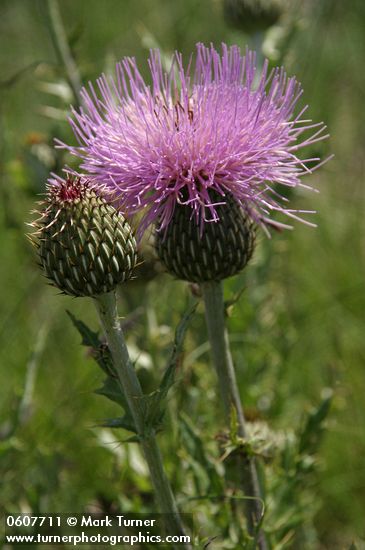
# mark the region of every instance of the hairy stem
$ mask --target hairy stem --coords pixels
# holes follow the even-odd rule
[[[213,362],[219,379],[219,386],[227,420],[229,426],[231,419],[232,407],[236,410],[238,436],[243,438],[247,436],[244,413],[241,402],[228,339],[228,333],[225,326],[224,313],[223,287],[221,282],[206,282],[201,285],[205,306],[205,315]],[[247,498],[246,513],[248,527],[250,534],[254,535],[257,527],[261,523],[263,502],[259,485],[255,461],[252,457],[246,455],[239,463],[238,467],[243,470],[243,487]],[[258,542],[260,550],[266,550],[267,546],[263,532],[261,531],[258,538]]]
[[[166,529],[170,535],[184,535],[184,530],[170,484],[165,473],[159,448],[156,439],[155,431],[146,425],[145,418],[145,405],[144,396],[136,373],[130,359],[118,317],[115,292],[111,292],[95,298],[96,305],[106,336],[119,382],[122,390],[127,400],[134,421],[149,470],[152,484],[154,489],[156,501],[161,513],[165,514]],[[174,547],[190,549],[190,545],[186,543]]]

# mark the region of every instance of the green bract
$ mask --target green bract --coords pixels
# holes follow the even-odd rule
[[[131,276],[137,260],[136,242],[129,224],[123,216],[106,197],[98,194],[84,182],[69,179],[50,189],[41,207],[41,217],[33,224],[37,230],[33,235],[32,241],[37,246],[41,265],[46,275],[62,292],[74,296],[94,296],[112,291],[120,282],[128,280]]]
[[[180,204],[176,205],[172,219],[166,229],[156,233],[156,247],[159,258],[170,273],[183,280],[201,283],[211,281],[219,281],[236,274],[242,270],[252,256],[255,240],[255,231],[253,222],[248,215],[231,195],[226,195],[224,199],[226,203],[215,207],[220,220],[215,222],[205,223],[203,230],[191,215],[191,208]],[[213,199],[218,201],[223,199],[219,195],[215,194]]]

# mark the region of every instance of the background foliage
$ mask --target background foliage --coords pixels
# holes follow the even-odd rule
[[[336,158],[310,178],[321,194],[296,192],[292,199],[298,208],[317,209],[317,230],[297,224],[294,231],[274,235],[270,242],[261,234],[255,257],[243,275],[226,282],[227,300],[243,287],[243,294],[229,316],[230,335],[243,398],[258,451],[265,456],[268,505],[266,524],[275,548],[348,548],[353,540],[361,547],[364,537],[365,479],[364,336],[365,287],[364,147],[365,143],[364,97],[365,11],[362,0],[297,2],[265,39],[264,50],[274,64],[281,61],[303,84],[311,118],[327,122],[332,139],[319,150],[321,156],[333,152]],[[65,159],[53,146],[54,136],[73,141],[66,119],[69,104],[75,102],[64,67],[55,50],[45,1],[2,0],[0,4],[0,196],[0,277],[1,299],[0,334],[0,508],[9,512],[80,512],[87,509],[148,511],[153,508],[150,483],[137,446],[120,443],[126,434],[97,426],[104,419],[117,414],[114,405],[93,393],[104,377],[86,351],[64,310],[68,309],[97,329],[97,317],[89,301],[59,297],[54,288],[46,286],[37,268],[34,253],[23,234],[37,195],[43,191],[49,171],[61,169]],[[146,72],[147,49],[158,45],[168,57],[175,48],[189,55],[197,41],[239,43],[243,48],[253,38],[227,25],[220,0],[141,0],[63,1],[59,2],[68,40],[84,83],[113,68],[114,62],[126,54],[135,56]],[[224,548],[235,548],[237,522],[228,528],[229,502],[211,497],[222,494],[219,437],[224,423],[217,401],[215,378],[210,367],[201,305],[188,330],[183,360],[168,408],[168,415],[160,439],[167,467],[183,508],[195,512],[201,538],[217,535],[226,539]],[[160,380],[170,352],[176,326],[188,302],[190,288],[160,272],[154,278],[149,264],[150,272],[120,289],[120,303],[130,347],[146,391],[152,391]],[[331,411],[323,423],[331,395]],[[192,502],[197,493],[206,497]]]

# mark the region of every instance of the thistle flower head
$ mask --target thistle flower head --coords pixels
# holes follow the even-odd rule
[[[243,57],[238,46],[223,46],[221,55],[214,48],[197,44],[195,64],[191,58],[185,69],[181,53],[175,53],[170,70],[165,73],[159,52],[151,52],[149,62],[151,85],[144,81],[133,58],[125,58],[117,66],[115,79],[109,79],[104,75],[82,92],[83,107],[78,111],[74,110],[70,121],[79,146],[60,145],[81,159],[81,168],[95,185],[103,184],[116,190],[122,205],[129,213],[143,212],[141,231],[154,222],[162,232],[168,227],[178,205],[185,205],[203,232],[205,225],[219,221],[219,207],[231,197],[257,222],[265,226],[271,212],[278,211],[296,219],[298,212],[286,206],[286,199],[280,195],[280,187],[301,187],[301,178],[318,166],[318,158],[301,159],[296,155],[301,148],[326,138],[323,123],[315,124],[303,118],[305,107],[295,114],[295,108],[302,91],[295,78],[288,78],[282,68],[269,71],[267,61],[260,72],[256,69],[255,54],[247,50]]]
[[[31,240],[38,250],[41,267],[54,286],[58,287],[62,292],[74,296],[94,296],[111,291],[121,282],[129,279],[136,263],[136,243],[129,224],[118,210],[113,206],[113,202],[108,194],[102,194],[100,188],[94,189],[88,180],[77,178],[51,180],[45,200],[41,202],[40,218],[32,224],[36,230],[31,236]]]

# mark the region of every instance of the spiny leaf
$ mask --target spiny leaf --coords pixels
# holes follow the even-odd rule
[[[132,419],[132,422],[130,418],[128,415],[125,415],[121,417],[112,418],[104,420],[100,425],[101,427],[118,428],[122,428],[128,431],[130,431],[136,433],[136,429]]]
[[[122,406],[124,410],[128,409],[127,401],[121,389],[117,380],[113,378],[109,377],[104,380],[103,386],[95,391],[96,394],[105,396],[112,401]]]
[[[188,325],[197,308],[197,302],[194,302],[186,312],[177,327],[175,333],[174,345],[168,365],[160,385],[160,391],[163,395],[165,397],[173,384],[179,358],[182,351],[184,341]]]
[[[109,349],[100,339],[98,333],[91,330],[84,322],[77,319],[71,312],[67,311],[67,313],[80,334],[82,338],[82,345],[93,348],[93,357],[103,371],[107,374],[107,378],[105,379],[101,388],[94,390],[96,394],[104,396],[121,406],[125,413],[125,415],[116,419],[110,419],[101,424],[106,427],[121,428],[137,433],[134,423],[127,401],[116,377],[111,355]]]
[[[194,302],[185,313],[177,327],[175,333],[174,345],[166,369],[159,387],[156,391],[146,397],[147,423],[149,426],[158,427],[161,422],[165,412],[163,405],[168,393],[175,381],[175,377],[179,362],[180,357],[182,350],[187,328],[191,318],[195,312],[198,302]]]
[[[85,346],[98,347],[101,343],[97,332],[92,331],[83,321],[79,320],[68,310],[66,310],[67,315],[69,316],[74,325],[80,333],[82,340],[81,344]]]
[[[82,340],[81,344],[87,347],[92,348],[93,352],[93,358],[104,372],[109,376],[114,374],[114,368],[110,352],[107,345],[100,340],[98,332],[93,331],[82,321],[77,319],[70,311],[66,310],[66,312],[81,336]]]
[[[125,415],[116,419],[106,420],[110,424],[108,425],[104,423],[103,426],[112,427],[120,427],[128,430],[137,433],[137,429],[136,429],[132,415],[130,411],[129,406],[117,379],[113,378],[109,376],[104,381],[103,386],[95,391],[96,394],[105,396],[110,400],[120,405],[124,411]],[[114,425],[110,425],[111,423]]]

